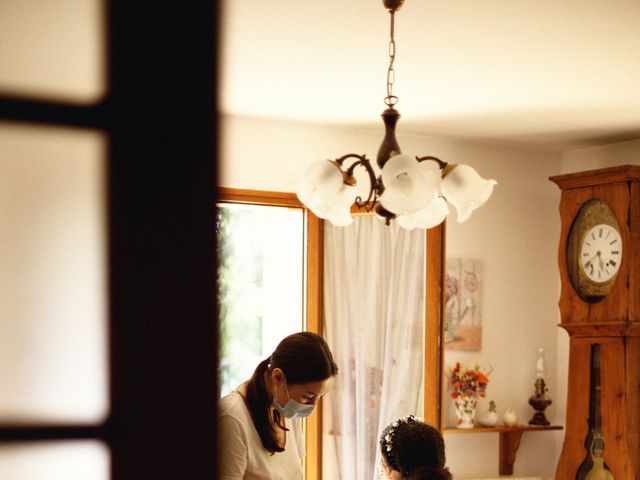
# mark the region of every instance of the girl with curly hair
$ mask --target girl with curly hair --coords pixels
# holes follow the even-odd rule
[[[396,420],[385,428],[380,438],[381,457],[380,466],[380,479],[385,480],[449,480],[453,478],[446,464],[444,444],[443,438],[439,431],[416,417],[412,415]]]

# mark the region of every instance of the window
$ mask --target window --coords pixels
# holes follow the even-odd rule
[[[221,395],[226,395],[251,376],[257,364],[268,356],[285,336],[305,329],[305,311],[303,307],[305,287],[305,270],[304,261],[305,239],[304,210],[300,208],[228,203],[218,203],[216,224],[218,237],[218,290],[221,340],[220,367]]]
[[[241,382],[249,378],[258,362],[271,353],[280,339],[290,333],[304,329],[322,334],[321,315],[321,221],[307,211],[292,193],[255,191],[220,188],[218,192],[219,208],[217,228],[219,239],[219,294],[225,305],[220,305],[221,331],[221,365],[222,393],[234,388]],[[305,474],[306,480],[320,480],[321,422],[322,411],[320,406],[306,421],[306,445]],[[227,367],[233,363],[243,363],[238,367],[245,370],[234,378]],[[239,352],[245,352],[249,362],[243,362]],[[247,335],[238,326],[252,329]]]

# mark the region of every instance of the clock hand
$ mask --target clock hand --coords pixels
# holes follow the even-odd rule
[[[590,259],[584,264],[585,267],[589,267],[592,263],[595,258],[599,255],[599,252],[598,252]]]

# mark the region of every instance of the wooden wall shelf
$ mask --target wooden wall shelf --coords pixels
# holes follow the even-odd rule
[[[500,433],[499,471],[499,475],[512,475],[517,451],[520,444],[522,434],[526,431],[537,431],[560,430],[564,427],[557,425],[544,426],[522,425],[510,427],[505,426],[487,427],[476,427],[471,429],[443,428],[443,434],[467,434],[490,433]]]

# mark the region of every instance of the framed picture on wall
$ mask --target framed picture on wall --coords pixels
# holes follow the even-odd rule
[[[444,338],[445,349],[468,351],[480,351],[482,343],[481,302],[482,266],[477,259],[447,258],[446,263],[445,327]]]

